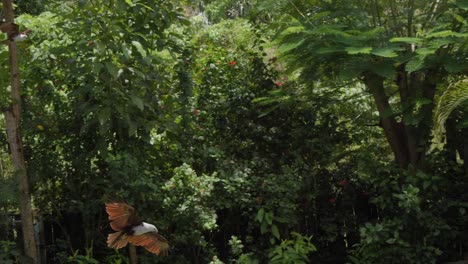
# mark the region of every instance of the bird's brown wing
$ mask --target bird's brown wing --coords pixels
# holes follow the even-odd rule
[[[150,232],[140,235],[133,236],[129,236],[129,242],[134,245],[138,246],[142,246],[148,251],[157,255],[167,256],[169,248],[169,245],[167,239],[160,235],[155,232]]]
[[[111,228],[115,231],[121,231],[126,227],[135,225],[141,222],[138,218],[135,209],[131,206],[125,203],[117,202],[112,202],[110,203],[106,203],[106,211],[109,217]]]

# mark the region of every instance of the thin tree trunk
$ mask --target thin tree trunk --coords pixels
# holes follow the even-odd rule
[[[29,257],[34,264],[38,263],[37,251],[34,233],[33,220],[30,191],[24,156],[20,131],[21,98],[20,95],[20,85],[19,68],[17,56],[16,43],[13,41],[8,41],[9,51],[9,58],[11,78],[11,95],[12,103],[9,109],[4,112],[6,123],[8,139],[12,157],[15,174],[18,179],[20,192],[20,205],[22,228],[24,243],[24,250],[27,257]],[[14,14],[11,0],[3,0],[4,15],[6,22],[14,23]]]
[[[130,264],[138,264],[138,258],[136,250],[136,247],[132,245],[129,245],[129,250]]]

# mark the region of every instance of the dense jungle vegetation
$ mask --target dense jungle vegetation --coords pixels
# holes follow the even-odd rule
[[[107,248],[106,237],[111,231],[104,206],[106,197],[118,198],[134,206],[147,222],[154,223],[170,243],[169,255],[162,258],[137,247],[138,263],[356,263],[444,263],[468,260],[468,6],[466,0],[61,0],[14,0],[15,23],[23,30],[32,29],[26,40],[16,44],[20,70],[21,100],[12,99],[11,45],[6,34],[0,34],[0,105],[4,114],[0,118],[0,263],[130,263],[128,247],[118,250]],[[21,187],[20,174],[10,155],[12,148],[7,120],[10,109],[21,104],[22,143],[30,191]],[[28,218],[34,222],[34,232],[22,232]],[[7,19],[7,0],[3,0],[0,23]],[[37,250],[31,250],[30,241],[35,242]],[[32,208],[28,215],[25,204]]]

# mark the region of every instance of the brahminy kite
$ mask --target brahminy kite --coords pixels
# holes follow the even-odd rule
[[[108,235],[107,241],[107,245],[112,248],[119,249],[124,247],[129,243],[130,243],[136,246],[142,246],[148,251],[157,255],[161,255],[166,256],[168,252],[169,246],[167,239],[158,234],[158,230],[154,225],[141,221],[138,217],[135,209],[131,206],[125,203],[119,202],[106,203],[106,210],[108,214],[111,228],[116,232]]]

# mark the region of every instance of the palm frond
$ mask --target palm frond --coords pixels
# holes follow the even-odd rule
[[[434,136],[436,142],[442,142],[444,138],[445,130],[445,123],[448,118],[453,111],[459,106],[468,100],[468,77],[462,80],[455,83],[451,84],[441,97],[436,108],[434,118]]]

